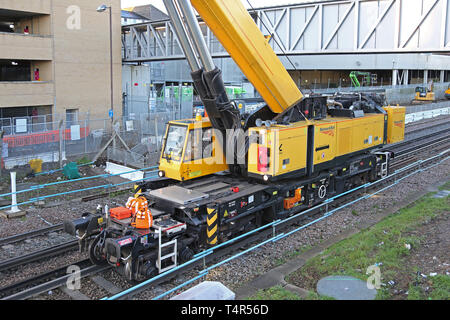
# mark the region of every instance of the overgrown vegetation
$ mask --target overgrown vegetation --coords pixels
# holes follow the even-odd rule
[[[292,283],[301,283],[303,288],[314,291],[317,281],[323,277],[331,275],[348,275],[366,281],[369,276],[365,273],[369,266],[379,265],[381,273],[381,281],[384,285],[378,292],[377,299],[387,299],[391,297],[387,282],[406,272],[414,275],[414,270],[404,270],[408,267],[405,260],[410,254],[411,250],[419,247],[423,236],[412,236],[411,231],[432,220],[444,213],[450,211],[450,197],[437,199],[428,195],[411,205],[384,219],[376,225],[340,242],[335,244],[316,257],[307,262],[304,267],[290,275],[286,280]],[[410,299],[450,299],[450,275],[439,275],[433,278],[433,285],[426,294],[418,286],[411,287],[409,293]]]
[[[265,290],[259,290],[256,294],[252,296],[247,298],[247,300],[334,300],[333,298],[325,296],[321,296],[317,294],[317,293],[313,291],[309,291],[307,297],[303,298],[296,294],[286,289],[279,285]]]
[[[82,165],[86,164],[91,163],[91,160],[85,156],[84,156],[81,158],[76,160],[77,165]]]
[[[247,298],[247,300],[301,300],[301,299],[298,295],[287,290],[280,286],[274,286],[274,287],[264,290],[260,290],[253,296]]]
[[[439,190],[449,190],[450,192],[450,181],[448,181],[448,182],[443,185],[444,186],[439,187]]]

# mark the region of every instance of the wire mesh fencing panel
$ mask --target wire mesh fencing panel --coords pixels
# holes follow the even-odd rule
[[[69,121],[61,120],[57,122],[42,121],[44,117],[30,117],[30,119],[25,118],[15,119],[8,121],[4,119],[1,123],[3,124],[2,129],[4,133],[2,148],[2,159],[4,164],[4,168],[9,169],[19,166],[24,166],[29,165],[29,161],[35,159],[41,159],[45,163],[58,162],[60,163],[74,157],[82,157],[87,154],[95,152],[101,149],[102,142],[109,133],[107,127],[105,120],[73,120]]]
[[[28,133],[8,134],[7,128],[3,137],[2,152],[2,159],[6,169],[12,168],[18,166],[27,165],[30,160],[38,158],[43,160],[45,162],[54,162],[59,161],[61,151],[64,151],[61,147],[61,137],[65,134],[59,130],[50,130],[33,133],[32,132]],[[14,132],[14,126],[11,131]]]
[[[144,168],[146,164],[146,156],[141,154],[122,149],[111,147],[107,148],[107,161],[111,161],[135,168]]]
[[[135,167],[140,167],[136,162],[136,154],[144,156],[144,162],[145,166],[151,165],[155,165],[159,158],[159,154],[161,149],[163,137],[166,130],[166,126],[169,121],[173,120],[171,112],[164,112],[162,113],[154,113],[140,114],[138,119],[133,115],[123,117],[123,126],[121,127],[120,136],[130,150],[128,151],[127,162],[135,162]],[[121,142],[116,144],[116,148],[125,149]],[[117,157],[115,161],[119,161]]]
[[[111,158],[122,159],[122,163],[129,163],[136,167],[155,164],[159,158],[163,137],[165,133],[167,123],[174,119],[172,112],[149,112],[115,118],[118,136],[112,139],[114,129],[111,119],[90,119],[86,116],[81,119],[71,118],[70,121],[62,120],[49,122],[49,118],[39,117],[32,119],[22,119],[22,121],[14,121],[18,119],[0,119],[1,128],[4,133],[2,149],[2,158],[7,169],[17,166],[27,166],[32,159],[42,159],[44,163],[51,162],[62,164],[62,162],[71,161],[86,157],[91,159],[109,143],[108,147],[116,149]]]

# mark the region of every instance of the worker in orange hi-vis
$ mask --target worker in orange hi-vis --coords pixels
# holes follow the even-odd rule
[[[130,198],[125,206],[131,210],[132,210],[133,216],[131,224],[134,227],[138,229],[149,229],[153,224],[153,218],[150,210],[148,206],[148,202],[146,198],[142,196],[136,198]]]

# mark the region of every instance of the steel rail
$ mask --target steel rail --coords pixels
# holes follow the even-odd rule
[[[62,224],[57,224],[47,227],[41,229],[35,230],[28,232],[11,236],[0,239],[0,245],[5,245],[14,243],[28,239],[43,235],[51,232],[64,230],[63,229],[63,224],[61,223]]]
[[[68,274],[55,279],[50,281],[30,288],[12,295],[6,297],[1,300],[24,300],[50,290],[52,290],[67,284],[67,281],[74,275]],[[103,266],[96,265],[92,265],[84,269],[80,270],[80,275],[79,273],[80,278],[84,278],[91,275],[104,271],[112,267],[108,265],[101,265]]]
[[[0,263],[0,271],[3,271],[14,268],[33,262],[46,258],[51,257],[76,249],[78,246],[78,240],[73,240],[48,248],[44,249],[28,254],[13,258],[7,260]]]
[[[10,285],[0,288],[0,298],[3,298],[11,296],[16,293],[25,291],[29,289],[50,281],[63,276],[67,274],[68,268],[72,266],[77,266],[81,269],[92,265],[89,259],[85,259],[72,264],[61,267],[38,275],[34,277],[28,278],[22,281],[14,283]]]
[[[397,151],[396,155],[401,156],[415,152],[420,149],[426,148],[430,145],[433,145],[447,142],[450,138],[450,134],[447,134],[442,136],[442,137],[438,135],[430,137],[428,138],[433,138],[433,139],[428,140],[416,145],[413,143],[407,147],[402,148],[401,147],[399,151]],[[438,136],[438,138],[435,138],[434,137]],[[422,140],[426,140],[425,138]]]

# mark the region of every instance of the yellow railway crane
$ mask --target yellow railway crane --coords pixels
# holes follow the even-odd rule
[[[304,97],[247,11],[239,0],[164,0],[179,42],[187,58],[196,90],[203,102],[208,117],[169,121],[160,155],[159,178],[137,185],[135,198],[130,198],[125,208],[113,208],[108,213],[85,214],[80,219],[65,222],[65,231],[80,238],[80,249],[88,249],[91,260],[97,264],[108,262],[129,280],[142,280],[175,267],[181,262],[189,261],[194,254],[278,219],[283,219],[358,186],[387,176],[392,155],[385,145],[403,140],[405,125],[405,107],[383,107],[383,101],[377,96],[358,94],[313,95]],[[268,105],[250,114],[240,114],[239,109],[227,96],[220,70],[215,66],[206,44],[191,3]]]

